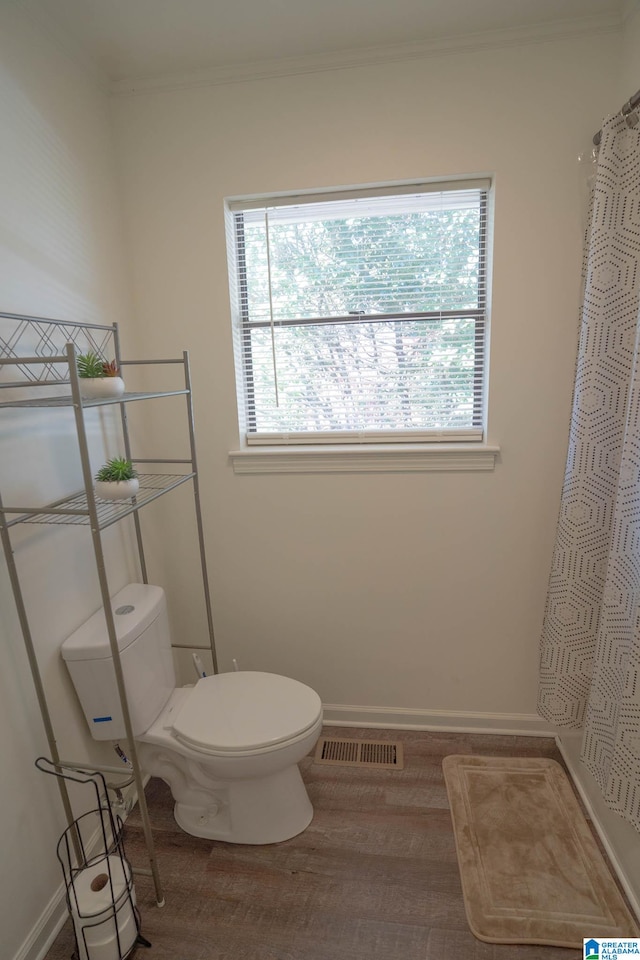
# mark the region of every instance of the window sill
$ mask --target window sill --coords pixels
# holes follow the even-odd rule
[[[229,455],[235,474],[256,474],[373,473],[377,472],[392,473],[477,471],[493,471],[500,447],[483,444],[409,444],[363,445],[276,446],[263,448],[247,448],[231,451]]]

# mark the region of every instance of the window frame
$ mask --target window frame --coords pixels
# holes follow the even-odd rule
[[[489,361],[488,344],[490,309],[490,242],[494,187],[490,177],[375,185],[345,190],[318,190],[303,194],[298,193],[230,198],[226,202],[230,284],[236,288],[234,319],[238,407],[240,415],[240,449],[230,452],[231,460],[236,473],[294,472],[395,471],[493,469],[500,448],[488,444],[486,439]],[[480,189],[480,219],[478,277],[479,308],[417,313],[370,314],[278,320],[251,320],[249,314],[243,215],[246,211],[267,206],[310,203],[370,196],[381,197],[407,193],[474,190]],[[475,322],[472,426],[478,433],[455,442],[442,431],[341,431],[281,434],[261,434],[257,431],[250,330],[273,327],[296,327],[331,324],[385,322],[396,319],[429,322],[448,316],[473,318]]]

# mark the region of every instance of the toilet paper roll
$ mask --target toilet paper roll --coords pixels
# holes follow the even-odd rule
[[[135,890],[131,881],[130,867],[117,856],[101,858],[78,873],[72,883],[73,889],[70,893],[70,905],[78,944],[79,960],[119,960],[132,949],[138,933],[134,910],[135,902]]]
[[[70,901],[81,917],[93,917],[107,909],[113,903],[118,903],[131,885],[131,869],[126,861],[115,856],[101,857],[77,873],[72,881],[73,893]],[[108,882],[111,874],[111,883]],[[113,886],[113,898],[111,892]]]

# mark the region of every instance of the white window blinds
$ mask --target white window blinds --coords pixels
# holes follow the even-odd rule
[[[247,443],[466,440],[482,440],[485,396],[487,183],[462,183],[456,187],[407,191],[307,197],[232,203],[232,280],[242,401]]]

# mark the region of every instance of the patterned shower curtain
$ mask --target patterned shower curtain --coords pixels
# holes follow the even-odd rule
[[[622,116],[604,122],[591,202],[584,271],[584,296],[568,456],[541,644],[540,713],[555,726],[584,727],[581,759],[596,779],[609,805],[640,828],[640,237],[640,127],[630,128]]]

